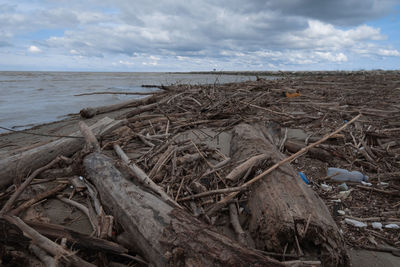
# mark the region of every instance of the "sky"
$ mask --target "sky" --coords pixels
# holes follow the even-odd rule
[[[400,69],[400,0],[155,0],[28,0],[0,0],[0,70],[82,71],[189,71],[284,70],[341,70]]]

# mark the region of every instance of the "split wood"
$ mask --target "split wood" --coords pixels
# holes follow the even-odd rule
[[[209,191],[190,196],[179,199],[178,201],[186,201],[202,197],[216,194],[227,193],[234,192],[227,196],[218,203],[216,204],[223,206],[236,196],[239,192],[244,190],[254,183],[263,178],[263,177],[284,164],[292,161],[305,153],[312,148],[322,143],[328,139],[332,136],[340,132],[346,128],[346,127],[360,118],[361,114],[359,114],[351,120],[333,132],[325,136],[318,141],[307,146],[303,148],[296,153],[281,161],[275,164],[271,167],[262,173],[240,186],[222,189],[214,190]],[[210,214],[214,213],[214,212],[219,209],[213,208],[209,210]]]

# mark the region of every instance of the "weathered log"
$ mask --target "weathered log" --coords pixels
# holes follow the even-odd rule
[[[129,251],[127,249],[116,243],[103,239],[98,238],[80,233],[68,228],[64,226],[53,224],[41,222],[27,221],[26,223],[41,234],[50,238],[57,239],[66,238],[70,244],[75,244],[75,246],[90,249],[97,251],[119,254],[127,253]]]
[[[45,165],[55,158],[60,155],[69,156],[81,149],[84,142],[84,138],[62,138],[46,144],[23,152],[0,160],[0,188],[11,184],[13,180],[16,176],[24,176],[36,169]],[[96,135],[102,135],[112,130],[121,125],[124,121],[116,121],[107,117],[105,117],[90,127]],[[79,132],[74,133],[70,136],[80,136]]]
[[[243,247],[236,242],[220,234],[215,230],[201,222],[182,210],[171,206],[152,194],[140,188],[126,179],[113,164],[113,160],[100,153],[93,153],[85,157],[84,164],[88,177],[95,185],[99,192],[103,205],[109,209],[120,224],[130,236],[131,241],[151,263],[157,266],[240,266],[248,265],[257,266],[282,266],[279,262],[252,250]]]
[[[256,249],[271,251],[282,252],[286,244],[291,249],[307,252],[311,254],[319,253],[319,257],[326,266],[344,266],[349,264],[342,237],[326,206],[316,193],[307,186],[289,163],[286,163],[251,186],[249,195],[248,206],[251,211],[249,230],[256,244]],[[232,159],[238,161],[249,158],[255,155],[263,154],[274,162],[278,162],[285,158],[266,138],[260,126],[253,126],[246,124],[240,124],[234,128],[231,146]]]
[[[142,105],[146,105],[154,102],[159,98],[154,95],[151,96],[139,99],[133,99],[115,104],[111,105],[96,107],[90,107],[82,109],[80,112],[81,117],[86,118],[90,118],[96,115],[113,111],[118,110],[124,108],[132,107],[136,107]]]

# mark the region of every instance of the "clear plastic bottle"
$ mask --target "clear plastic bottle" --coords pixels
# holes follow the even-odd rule
[[[349,181],[356,182],[367,181],[369,177],[365,175],[358,171],[349,171],[344,169],[329,167],[327,171],[327,176],[331,177],[332,180],[339,181]]]

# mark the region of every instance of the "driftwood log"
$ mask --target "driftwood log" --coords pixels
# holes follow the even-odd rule
[[[313,254],[317,251],[324,266],[345,266],[349,264],[348,258],[342,237],[339,232],[338,228],[325,205],[315,192],[305,184],[290,164],[286,163],[250,187],[248,206],[251,211],[249,227],[250,233],[256,244],[256,248],[262,250],[280,252],[284,251],[287,245],[287,251],[294,250],[299,254],[308,253]],[[231,156],[232,160],[238,161],[262,154],[275,164],[286,157],[279,152],[275,146],[270,143],[265,136],[263,126],[253,126],[246,124],[240,124],[233,129],[233,136],[231,142]]]
[[[0,160],[0,188],[4,187],[12,183],[14,178],[18,176],[24,176],[36,169],[47,164],[59,155],[69,156],[81,149],[84,142],[84,138],[61,138],[46,144],[23,152]],[[102,135],[110,131],[123,124],[123,121],[116,121],[107,117],[105,117],[90,127],[95,135]],[[74,136],[79,137],[80,135],[79,131],[71,135]]]
[[[127,180],[113,164],[113,160],[100,153],[96,152],[85,157],[84,164],[88,177],[95,185],[100,194],[103,205],[108,208],[129,235],[132,242],[135,246],[145,256],[148,261],[157,266],[242,266],[246,265],[259,266],[281,266],[280,263],[255,251],[244,247],[196,219],[179,208],[175,208],[164,202],[159,198]]]
[[[80,113],[81,117],[86,118],[90,118],[95,116],[96,115],[122,109],[122,108],[135,107],[148,104],[153,103],[159,99],[155,94],[151,96],[139,99],[134,99],[111,105],[96,107],[90,107],[80,110]]]
[[[173,206],[163,201],[155,195],[127,180],[119,170],[115,167],[112,159],[100,153],[94,144],[94,137],[81,122],[80,128],[88,143],[96,150],[85,157],[83,163],[89,179],[93,182],[99,192],[103,205],[108,208],[127,233],[135,248],[143,254],[149,262],[157,266],[243,266],[249,264],[253,266],[283,266],[279,262],[260,253],[246,248],[201,222],[181,209]]]

